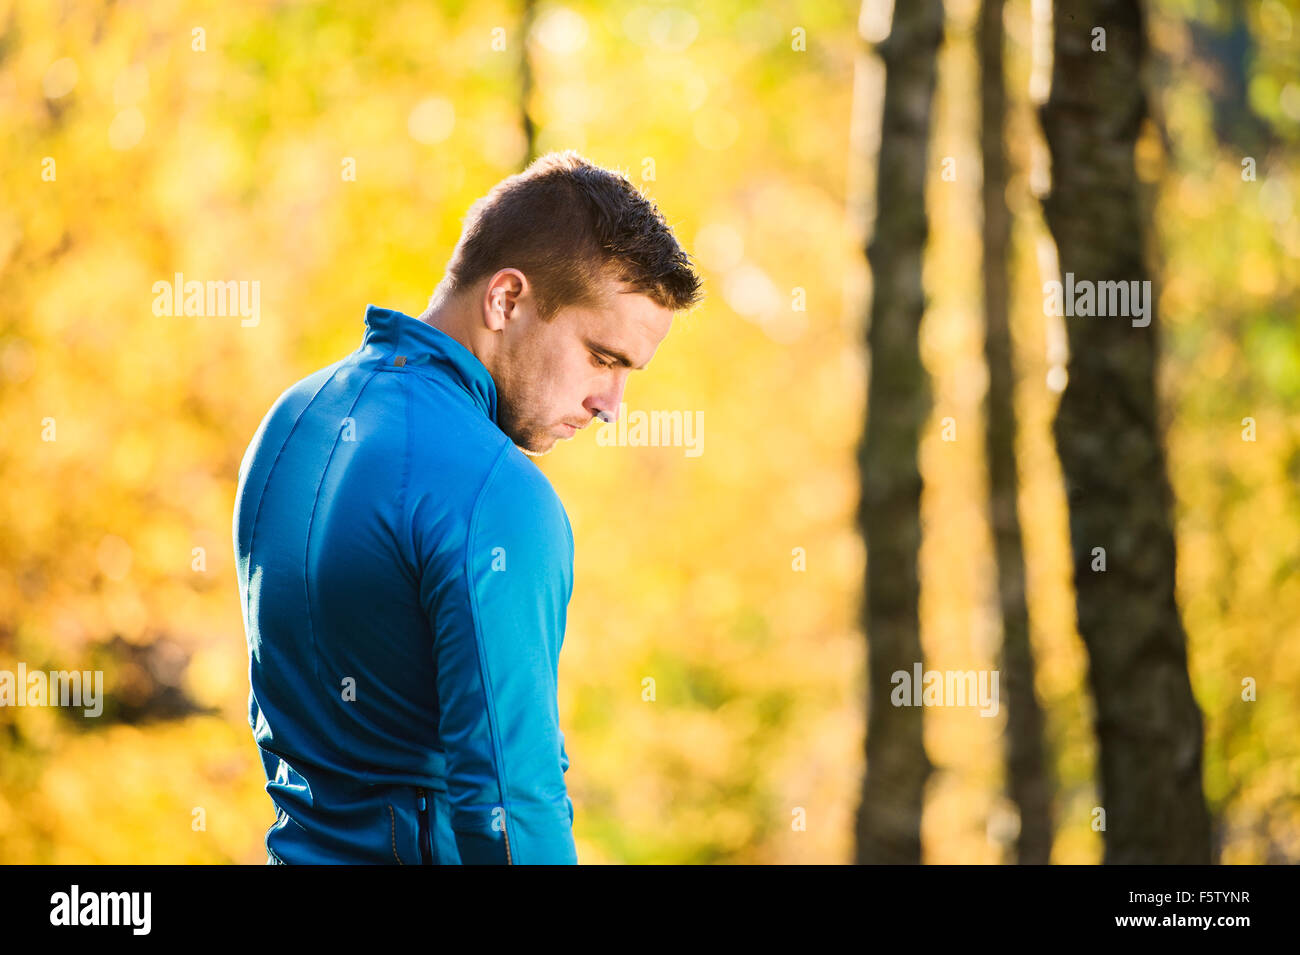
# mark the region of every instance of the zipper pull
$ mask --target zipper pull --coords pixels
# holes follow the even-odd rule
[[[423,788],[417,788],[417,794],[419,798],[419,809],[421,812],[425,811],[427,807],[426,803],[425,792]]]

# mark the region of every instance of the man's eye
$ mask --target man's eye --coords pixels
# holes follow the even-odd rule
[[[612,367],[614,363],[612,360],[602,360],[601,357],[593,353],[592,355],[593,363],[599,367],[604,368]]]

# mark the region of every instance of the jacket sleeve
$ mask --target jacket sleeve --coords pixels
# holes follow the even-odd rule
[[[426,604],[432,624],[439,705],[439,732],[446,756],[450,823],[464,864],[577,864],[571,805],[565,782],[568,759],[558,721],[557,685],[558,661],[573,584],[571,532],[561,504],[543,473],[511,446],[496,461],[471,509],[461,568],[433,606]]]

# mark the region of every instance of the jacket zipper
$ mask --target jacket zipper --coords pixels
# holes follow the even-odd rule
[[[419,819],[419,844],[422,865],[432,865],[431,829],[427,811],[428,805],[425,791],[423,787],[417,787]]]
[[[505,844],[507,859],[507,865],[512,865],[508,834],[508,830],[503,824],[503,833]]]

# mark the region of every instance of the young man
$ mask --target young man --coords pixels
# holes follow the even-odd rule
[[[558,724],[556,673],[573,583],[573,537],[567,514],[545,475],[525,455],[542,455],[597,417],[614,420],[630,370],[645,368],[669,329],[674,312],[692,307],[701,297],[700,280],[656,207],[625,178],[569,152],[547,154],[473,204],[445,276],[420,319],[369,305],[359,350],[288,388],[263,420],[242,461],[232,530],[250,659],[249,717],[277,815],[266,836],[269,863],[576,864],[564,738]]]

